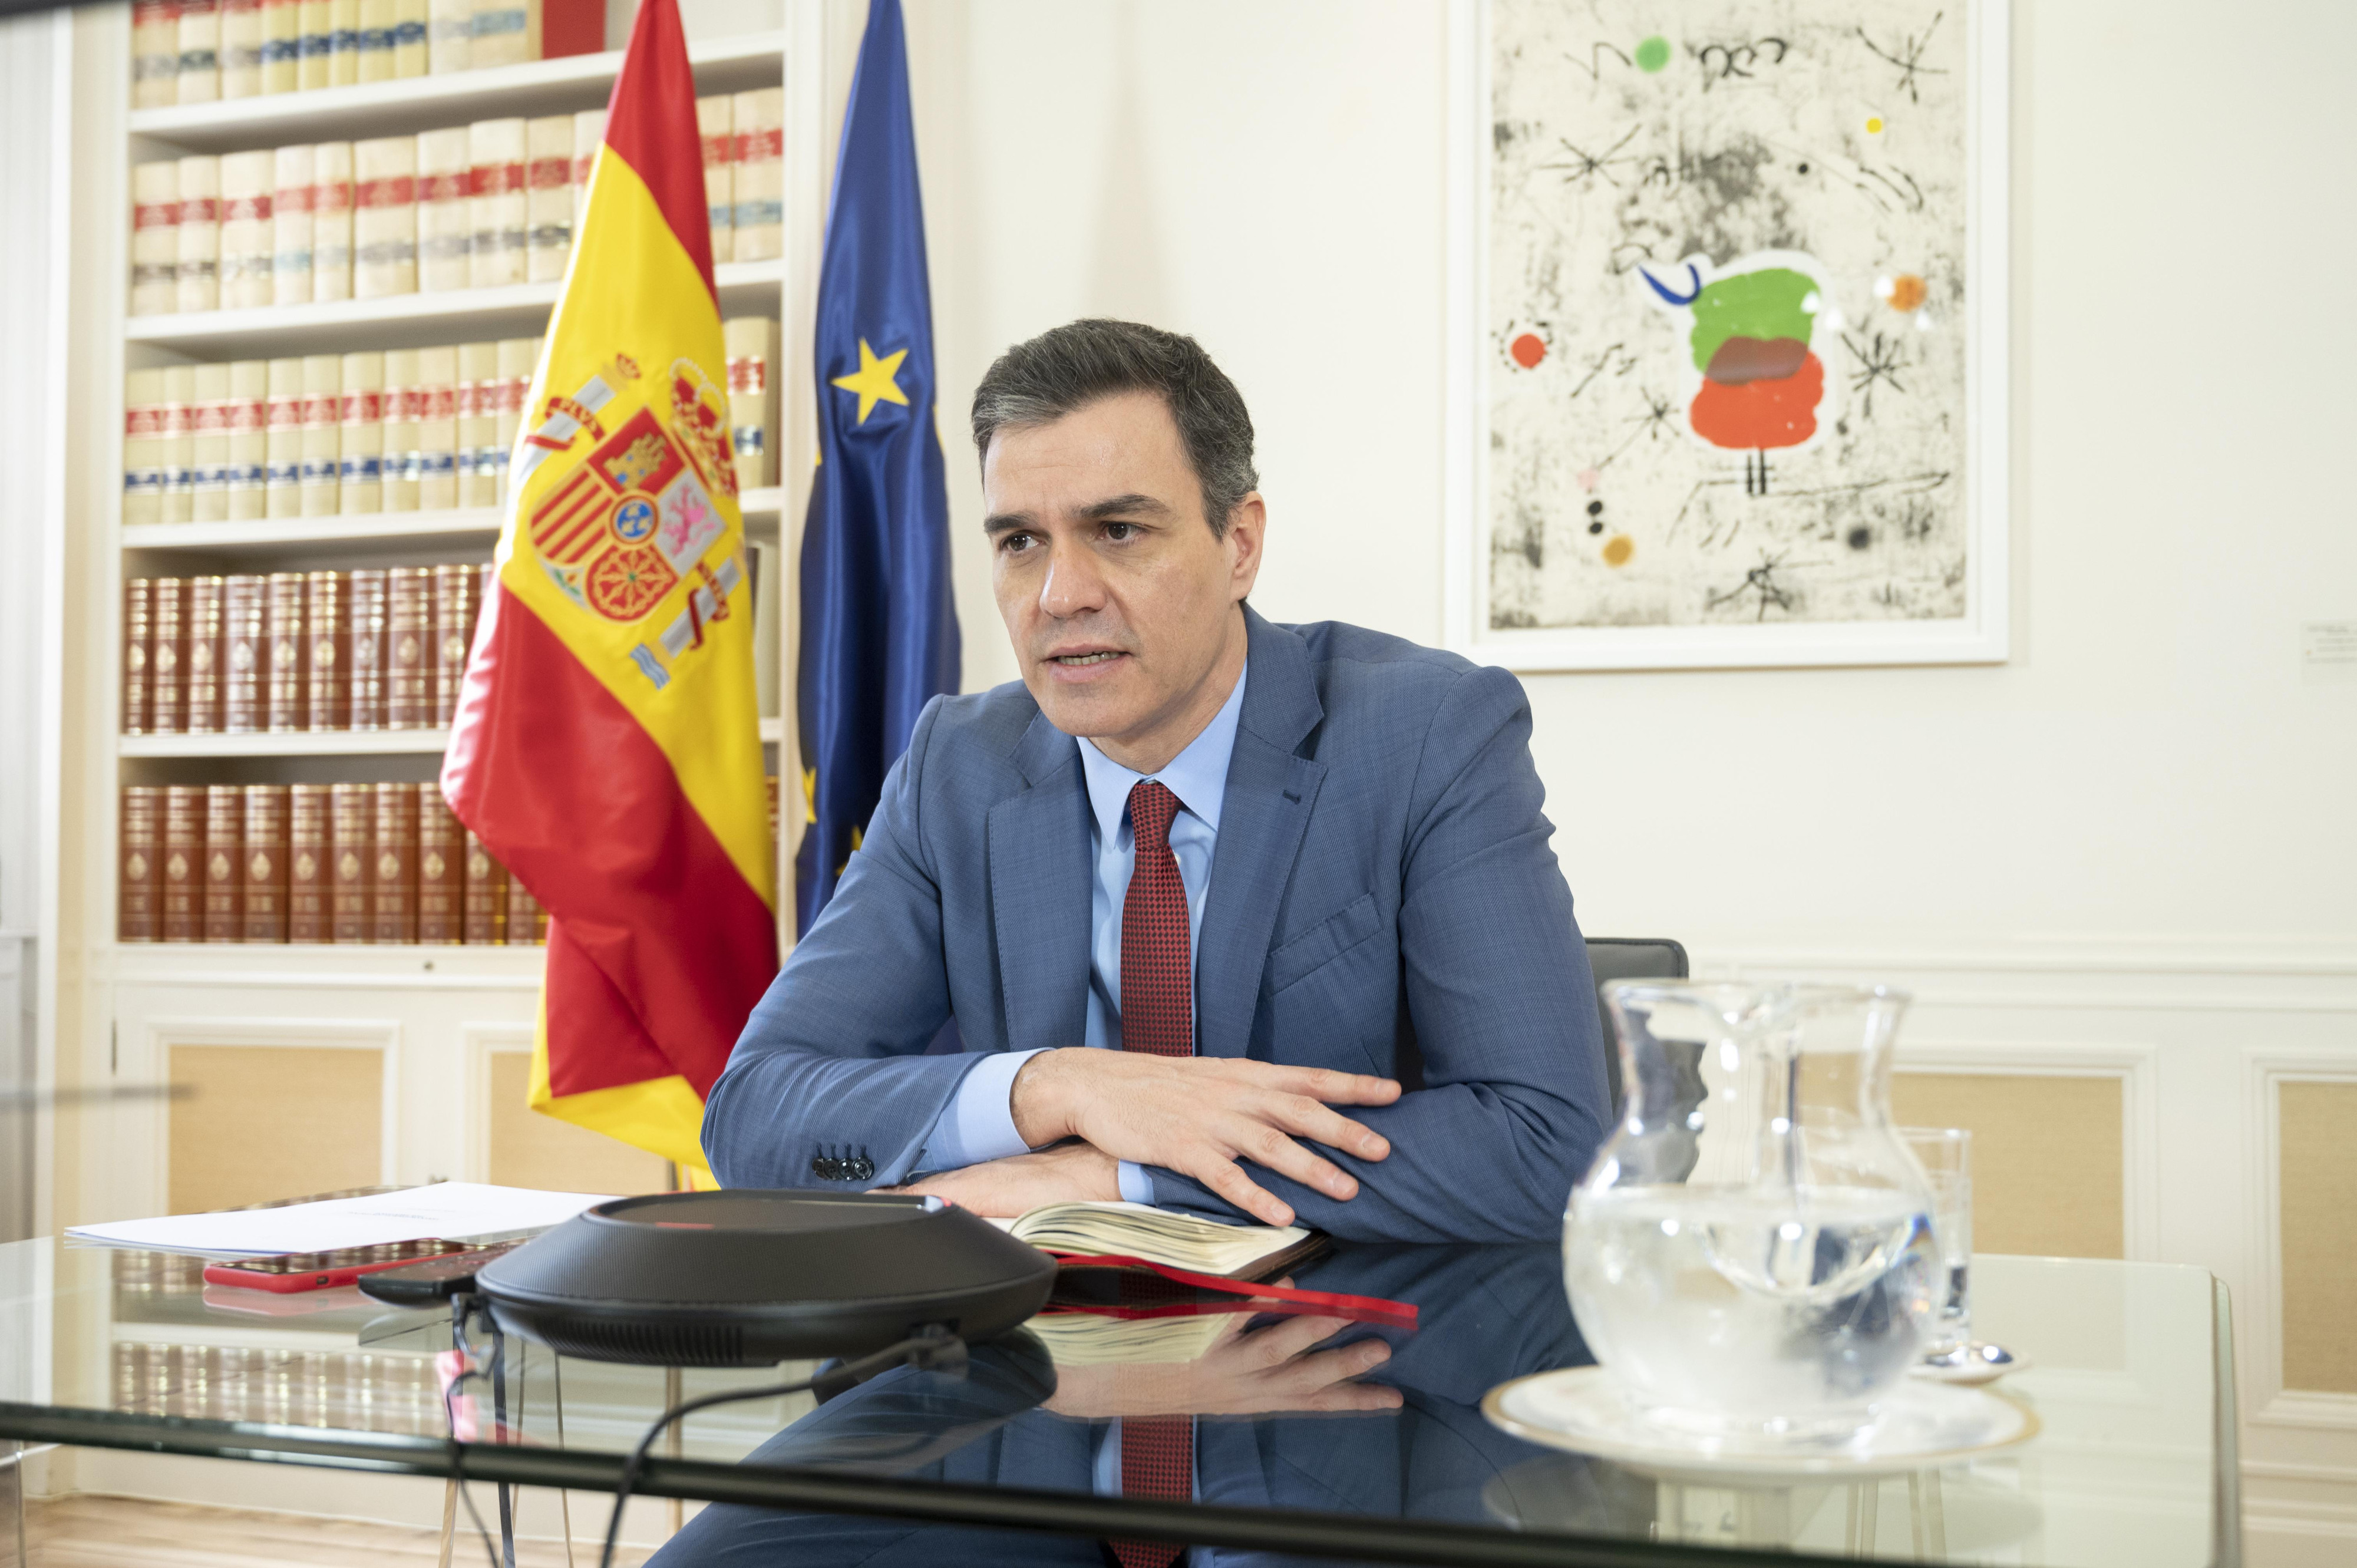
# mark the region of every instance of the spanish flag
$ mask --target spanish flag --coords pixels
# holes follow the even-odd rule
[[[659,1154],[709,1184],[698,1141],[704,1099],[778,966],[774,868],[755,693],[751,590],[729,437],[723,339],[713,274],[693,83],[675,0],[640,0],[565,283],[511,462],[508,512],[441,778],[451,808],[550,912],[531,1099],[533,1108]]]

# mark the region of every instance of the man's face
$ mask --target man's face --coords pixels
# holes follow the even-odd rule
[[[1203,515],[1200,488],[1166,403],[1152,393],[1130,393],[1090,403],[1047,425],[1003,431],[993,439],[983,467],[996,595],[1028,688],[1057,728],[1095,740],[1108,755],[1143,772],[1157,769],[1198,733],[1228,695],[1243,659],[1244,626],[1237,607],[1251,590],[1259,564],[1265,512],[1256,493],[1236,508],[1224,538],[1213,534]]]

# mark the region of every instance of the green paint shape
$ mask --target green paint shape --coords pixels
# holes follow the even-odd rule
[[[1650,73],[1658,72],[1665,67],[1671,57],[1671,48],[1666,39],[1659,36],[1652,36],[1642,40],[1637,47],[1634,57],[1635,62],[1641,70]]]
[[[1706,371],[1723,342],[1737,336],[1764,340],[1792,339],[1806,345],[1811,338],[1814,316],[1803,308],[1803,301],[1816,291],[1816,283],[1804,274],[1782,267],[1768,267],[1717,279],[1704,288],[1694,302],[1690,344],[1696,369]]]

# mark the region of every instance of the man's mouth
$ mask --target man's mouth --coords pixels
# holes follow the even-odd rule
[[[1049,661],[1068,667],[1078,667],[1102,663],[1122,656],[1120,650],[1098,650],[1090,652],[1052,656]]]

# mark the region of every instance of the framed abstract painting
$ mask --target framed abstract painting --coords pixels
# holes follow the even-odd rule
[[[1998,0],[1455,0],[1452,5],[1448,626],[1451,645],[1481,660],[1532,671],[2003,661],[2007,652],[2006,9]]]

